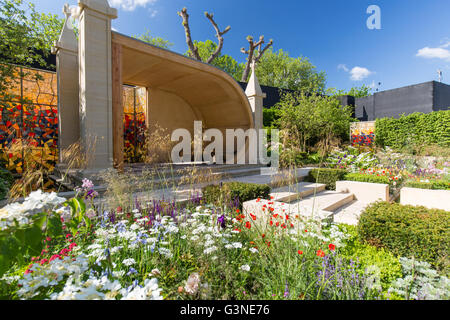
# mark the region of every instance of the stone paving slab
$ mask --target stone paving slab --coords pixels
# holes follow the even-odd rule
[[[362,212],[367,206],[370,203],[367,203],[356,200],[338,209],[333,215],[333,221],[337,223],[343,223],[351,225],[357,225],[358,223],[359,218]]]

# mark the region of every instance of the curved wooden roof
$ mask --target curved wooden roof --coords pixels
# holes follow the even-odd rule
[[[247,128],[254,127],[252,113],[248,99],[240,85],[227,73],[213,66],[190,58],[171,51],[154,46],[118,33],[112,32],[112,42],[122,46],[122,83],[152,88],[156,88],[176,94],[190,105],[195,111],[200,113],[207,128]]]

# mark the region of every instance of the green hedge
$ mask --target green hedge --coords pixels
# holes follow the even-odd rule
[[[389,177],[385,176],[380,176],[364,174],[356,173],[349,173],[345,175],[345,180],[352,181],[366,182],[375,183],[386,184],[390,184]]]
[[[397,203],[377,202],[368,206],[361,215],[357,227],[358,235],[361,241],[380,247],[385,247],[398,256],[413,257],[419,260],[428,262],[439,269],[448,271],[449,265],[450,233],[450,212],[442,210],[430,209],[420,206],[401,205]]]
[[[310,182],[314,182],[326,184],[326,188],[329,190],[336,190],[336,181],[344,180],[344,178],[348,171],[341,169],[319,168],[315,168],[310,171],[306,179],[306,180]]]
[[[394,188],[393,181],[389,181],[389,177],[385,176],[370,175],[366,174],[354,173],[349,173],[345,175],[345,180],[351,181],[355,181],[372,183],[376,183],[385,184],[389,185],[389,189],[390,193],[393,193]]]
[[[417,112],[406,116],[402,115],[399,119],[389,118],[376,119],[376,145],[383,147],[388,146],[395,149],[402,149],[409,146],[416,145],[436,144],[445,147],[450,147],[450,110],[445,111],[438,111],[425,114]]]
[[[278,112],[279,114],[279,110],[274,108],[264,108],[263,111],[263,126],[266,127],[272,127],[273,123],[279,118]]]
[[[242,204],[246,201],[252,200],[258,198],[264,198],[268,200],[271,189],[268,185],[255,184],[251,183],[235,182],[227,182],[220,185],[209,185],[203,188],[202,189],[202,197],[205,202],[213,204],[218,204],[222,205],[224,202],[228,205],[235,202],[238,198],[239,203],[238,205],[241,210],[242,208]]]
[[[9,191],[9,190],[14,182],[14,179],[12,175],[9,171],[5,169],[0,167],[0,200],[4,199],[7,195]]]
[[[429,182],[409,181],[407,181],[404,185],[405,187],[418,188],[423,189],[444,190],[450,190],[450,182],[441,180],[432,180]]]

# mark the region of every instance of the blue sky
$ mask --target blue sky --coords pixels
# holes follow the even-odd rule
[[[325,71],[327,75],[327,87],[335,87],[339,89],[348,89],[353,86],[374,85],[381,81],[380,91],[438,79],[437,69],[443,70],[443,82],[450,83],[450,0],[347,0],[343,1],[329,0],[281,0],[277,1],[255,0],[109,0],[110,4],[118,9],[118,18],[111,23],[118,32],[129,35],[141,34],[148,28],[153,36],[160,36],[174,43],[172,50],[183,54],[187,49],[181,19],[176,12],[187,6],[193,39],[203,41],[207,39],[215,40],[214,32],[210,23],[203,15],[204,11],[212,12],[216,21],[222,30],[229,24],[232,28],[225,36],[223,53],[231,55],[240,62],[245,62],[245,55],[240,52],[240,47],[247,47],[246,35],[253,35],[256,40],[262,34],[267,40],[273,38],[275,51],[281,48],[289,53],[292,57],[305,56],[321,71]],[[38,11],[62,14],[61,9],[65,2],[75,6],[77,0],[33,0]],[[365,12],[370,5],[378,5],[381,10],[381,30],[368,30],[366,23],[370,15]]]

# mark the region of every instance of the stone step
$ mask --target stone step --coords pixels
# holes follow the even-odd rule
[[[325,190],[326,185],[322,184],[306,182],[301,182],[296,184],[272,189],[272,193],[270,194],[271,200],[276,201],[289,203],[298,200],[302,199],[306,197],[315,193],[318,193]]]
[[[294,210],[300,210],[300,214],[302,210],[307,208],[316,211],[322,210],[332,212],[336,210],[340,207],[354,200],[354,195],[350,193],[343,193],[332,191],[322,191],[322,192],[312,195],[300,200],[294,201],[287,205]]]
[[[320,192],[306,197],[306,198],[299,200],[295,200],[289,203],[279,201],[257,200],[257,199],[245,202],[243,206],[243,211],[253,213],[262,217],[268,214],[263,211],[263,206],[266,205],[266,210],[270,207],[273,214],[287,214],[295,216],[298,215],[308,218],[330,219],[332,216],[334,211],[343,206],[353,201],[355,195],[348,193],[342,193],[334,191],[322,191]]]

